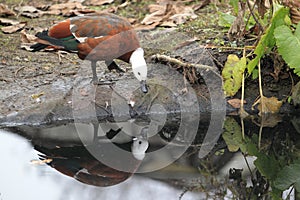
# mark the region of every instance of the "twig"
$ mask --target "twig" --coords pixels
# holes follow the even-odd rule
[[[210,51],[207,51],[208,53],[215,62],[220,66],[224,67],[222,63],[216,58],[214,57]],[[206,50],[206,47],[205,48]]]
[[[158,90],[154,96],[150,101],[149,105],[147,107],[146,113],[148,113],[155,99],[158,97],[159,93],[159,88]]]
[[[20,71],[24,69],[26,67],[24,66],[21,67],[16,70],[14,75],[15,77],[16,78],[19,72]]]
[[[246,157],[244,153],[242,153],[243,156],[248,169],[250,173],[251,179],[255,178],[254,177],[253,173],[251,169],[247,159],[246,158]]]
[[[177,65],[181,65],[180,66],[189,68],[194,67],[199,69],[212,71],[216,72],[216,69],[213,67],[205,65],[200,64],[186,63],[179,60],[166,55],[156,54],[157,55],[153,55],[152,58],[161,61],[169,62]]]
[[[68,75],[66,76],[71,75],[75,75],[79,72],[75,71],[70,71],[68,72],[59,72],[60,75]]]
[[[294,190],[295,190],[294,186],[293,185],[289,192],[286,199],[289,199],[287,198],[291,197],[291,195],[293,191]]]
[[[249,114],[245,111],[244,106],[244,96],[245,90],[244,92],[245,84],[245,76],[243,72],[242,81],[242,90],[241,99],[240,114],[241,122],[242,134],[242,138],[245,139],[245,135],[244,131],[245,131],[244,127],[244,123],[243,119],[247,117],[248,115]],[[243,52],[243,57],[245,57],[245,48]]]
[[[218,49],[222,49],[237,50],[242,50],[246,49],[247,50],[251,50],[255,49],[255,46],[251,46],[237,47],[232,47],[222,46],[210,45],[212,46],[207,45],[203,48]]]
[[[246,0],[246,2],[251,14],[253,17],[253,18],[258,25],[261,31],[264,31],[264,29],[258,20],[253,12],[254,5],[255,7],[256,1],[255,4],[254,3],[253,7],[252,9],[249,1],[250,0]]]
[[[115,94],[127,102],[127,99],[117,92],[114,88],[114,86],[113,88],[110,84],[109,87],[113,90],[111,91],[115,92]]]
[[[254,105],[255,106],[260,103],[262,106],[262,110],[264,110],[263,105],[264,107],[263,100],[264,102],[263,98],[264,99],[262,87],[261,73],[261,69],[260,62],[258,62],[258,70],[259,86],[259,94],[260,92],[259,96],[261,97],[257,97],[255,100],[255,101],[252,106],[252,109],[254,109]],[[261,112],[258,114],[261,115]]]
[[[261,109],[261,113],[263,113],[264,108],[265,104],[264,103],[264,99],[262,87],[261,68],[260,62],[258,62],[258,66],[259,80],[259,85],[260,99]],[[261,146],[260,142],[261,144],[261,138],[262,132],[264,121],[264,117],[262,116],[259,132],[258,146],[259,150]]]
[[[240,111],[241,121],[242,134],[242,138],[245,139],[245,135],[244,130],[245,132],[244,126],[244,122],[243,120],[246,114],[246,111],[244,109],[244,80],[245,82],[244,78],[244,74],[243,72],[242,83],[242,91]]]
[[[263,127],[264,121],[264,117],[262,117],[259,130],[258,146],[259,151],[261,148],[261,140]]]
[[[20,13],[20,9],[23,3],[23,0],[21,0],[18,5],[19,12],[16,17],[18,20],[20,16],[23,12],[22,10]]]
[[[262,84],[261,69],[260,62],[258,62],[258,68],[259,82],[259,87],[260,97],[263,98],[264,94],[263,96]]]
[[[180,193],[179,200],[181,200],[183,198],[184,194],[188,192],[188,189],[184,189],[181,194]]]
[[[107,114],[112,114],[106,109],[108,108],[101,105],[98,104],[98,102],[97,104],[95,100],[90,101],[96,105],[94,106],[96,106],[103,109]]]

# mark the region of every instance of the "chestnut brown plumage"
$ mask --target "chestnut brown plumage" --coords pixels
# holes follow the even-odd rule
[[[77,53],[80,59],[90,60],[93,74],[93,82],[97,84],[98,80],[96,72],[96,62],[100,60],[104,61],[110,70],[115,69],[119,71],[122,71],[113,60],[118,59],[128,63],[131,63],[134,75],[140,82],[142,91],[147,92],[146,80],[147,76],[147,66],[144,58],[144,54],[143,50],[140,46],[136,33],[130,23],[125,19],[113,14],[107,13],[93,14],[73,17],[60,22],[54,25],[46,31],[40,32],[36,34],[38,43],[31,46],[32,51],[38,51],[47,47],[51,46],[68,51]]]

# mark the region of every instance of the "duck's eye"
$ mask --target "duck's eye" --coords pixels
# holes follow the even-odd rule
[[[142,144],[142,141],[139,141],[139,144]]]
[[[138,74],[139,75],[141,75],[139,71]]]

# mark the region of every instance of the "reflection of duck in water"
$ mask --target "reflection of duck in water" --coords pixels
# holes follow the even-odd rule
[[[85,146],[65,147],[50,149],[43,147],[39,146],[35,146],[35,149],[44,155],[40,155],[40,159],[44,161],[49,165],[65,175],[72,177],[81,182],[91,185],[99,186],[103,187],[115,185],[122,182],[126,180],[137,170],[143,159],[148,148],[148,142],[143,133],[141,136],[132,138],[130,142],[122,144],[115,144],[124,150],[129,151],[133,154],[126,164],[127,167],[130,163],[131,171],[121,171],[113,168],[104,164],[98,160],[89,152]],[[97,145],[107,145],[105,144],[99,144]]]

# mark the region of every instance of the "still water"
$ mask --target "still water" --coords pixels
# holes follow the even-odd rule
[[[35,200],[39,199],[50,200],[62,199],[67,200],[87,199],[91,200],[102,199],[138,199],[142,197],[144,199],[178,199],[183,191],[182,189],[178,189],[166,183],[143,176],[135,175],[123,182],[113,186],[107,187],[97,187],[81,183],[72,178],[65,175],[46,165],[37,165],[32,163],[33,160],[39,160],[38,151],[34,150],[32,144],[27,139],[12,133],[0,129],[0,154],[1,160],[0,175],[1,179],[0,184],[0,200],[11,200],[26,199]],[[205,197],[204,194],[193,192],[187,192],[181,199],[201,199]]]
[[[267,199],[279,198],[294,200],[299,182],[300,150],[299,116],[269,116],[269,118],[252,118],[245,120],[235,117],[226,117],[222,131],[213,131],[208,127],[216,123],[209,123],[205,118],[200,122],[195,134],[191,138],[191,126],[182,127],[176,122],[176,117],[172,117],[164,126],[158,121],[152,121],[146,130],[148,136],[144,138],[143,120],[139,121],[92,123],[75,123],[46,126],[19,126],[0,131],[0,156],[2,160],[0,168],[0,200],[37,199],[108,199],[138,199],[142,197],[147,200],[158,199],[242,199],[246,198]],[[189,118],[186,122],[193,122],[193,118]],[[128,136],[128,132],[137,134]]]

